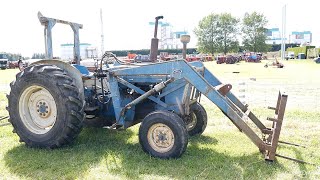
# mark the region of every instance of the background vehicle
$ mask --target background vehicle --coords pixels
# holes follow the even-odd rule
[[[150,57],[149,55],[136,55],[134,59],[134,62],[140,63],[145,62],[151,62]]]
[[[306,57],[305,53],[298,53],[297,59],[306,59]]]
[[[294,52],[288,52],[288,53],[285,58],[286,60],[291,59],[295,59],[295,55]]]
[[[8,67],[8,59],[6,54],[0,54],[0,68],[3,69],[7,69]]]
[[[196,61],[200,61],[201,60],[201,56],[200,58],[197,54],[191,54],[186,57],[186,61],[191,62]]]
[[[228,64],[234,64],[240,61],[238,57],[231,55],[227,55],[226,58],[225,63]]]
[[[223,55],[217,55],[216,58],[216,63],[219,64],[225,63],[226,59],[227,58]]]
[[[172,59],[172,56],[171,58],[168,52],[160,52],[160,60],[167,61]]]
[[[246,56],[245,61],[247,62],[251,62],[260,63],[262,59],[261,54],[258,54],[254,52],[249,52],[251,53],[246,53]]]
[[[19,61],[9,61],[8,64],[9,64],[8,67],[12,69],[17,68],[19,67],[18,62]]]
[[[211,55],[202,55],[201,59],[202,59],[203,62],[212,61],[213,61],[213,56]]]
[[[128,52],[126,57],[122,59],[124,61],[128,63],[130,63],[134,62],[134,60],[137,55],[138,54]]]

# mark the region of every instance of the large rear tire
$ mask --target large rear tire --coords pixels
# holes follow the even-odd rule
[[[84,100],[81,98],[79,90],[76,88],[74,80],[64,71],[56,66],[52,65],[37,65],[28,67],[16,75],[16,80],[11,83],[11,91],[8,97],[9,104],[8,109],[10,116],[10,120],[14,128],[14,132],[20,137],[20,141],[25,143],[28,147],[56,148],[72,142],[81,131],[84,114],[83,110],[84,104]]]
[[[167,111],[154,111],[147,115],[142,122],[139,131],[139,140],[143,150],[151,155],[151,156],[165,159],[170,158],[177,158],[181,156],[185,152],[188,142],[188,136],[184,121],[177,115],[171,112]]]

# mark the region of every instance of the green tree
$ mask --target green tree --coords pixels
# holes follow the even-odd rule
[[[219,16],[216,14],[211,14],[205,17],[199,22],[198,27],[195,28],[194,32],[196,35],[198,39],[198,43],[197,44],[199,53],[200,52],[205,53],[209,53],[213,54],[218,51],[216,49],[216,44],[215,40],[217,32],[217,26]]]
[[[239,45],[238,41],[236,37],[238,33],[238,27],[239,19],[232,17],[232,15],[228,13],[217,14],[213,14],[213,13],[200,20],[198,27],[194,31],[198,39],[198,51],[204,53],[209,53],[213,54],[217,52],[222,52],[225,54],[232,51],[238,51]]]
[[[243,44],[245,49],[250,51],[259,52],[265,52],[269,50],[270,46],[266,44],[267,35],[266,34],[266,30],[265,26],[267,25],[268,21],[264,15],[256,12],[254,12],[250,14],[249,13],[245,13],[242,24]]]
[[[219,52],[223,52],[225,54],[228,52],[237,52],[239,49],[239,43],[236,37],[239,31],[238,30],[238,25],[239,21],[238,19],[231,16],[231,14],[227,13],[222,13],[224,14],[220,14],[220,21],[218,24],[218,30],[219,34],[218,35],[218,39],[220,39],[220,41],[218,41],[218,48],[217,48]]]

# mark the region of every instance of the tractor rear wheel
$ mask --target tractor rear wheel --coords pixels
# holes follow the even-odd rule
[[[73,79],[64,71],[56,66],[50,65],[37,65],[28,67],[16,75],[16,80],[11,83],[11,91],[8,97],[9,104],[8,109],[10,116],[10,120],[14,128],[14,132],[16,132],[20,138],[20,142],[24,142],[27,146],[32,147],[55,148],[72,142],[81,131],[84,114],[83,110],[84,104],[79,91],[76,87]]]
[[[196,102],[197,103],[192,104],[190,108],[190,115],[186,118],[188,118],[186,121],[186,127],[190,136],[192,136],[203,133],[207,126],[207,115],[206,111],[202,105],[200,103]]]
[[[188,142],[188,136],[184,121],[177,115],[171,112],[167,111],[154,111],[147,115],[142,122],[139,131],[139,140],[143,150],[147,153],[154,157],[163,158],[165,159],[170,158],[178,158],[183,154],[186,149]]]

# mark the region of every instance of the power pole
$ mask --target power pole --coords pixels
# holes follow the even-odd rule
[[[281,40],[282,38],[281,51],[281,60],[284,60],[285,58],[285,46],[286,36],[285,38],[286,34],[286,5],[284,5],[282,9],[282,36]]]
[[[104,38],[103,23],[102,10],[100,7],[100,13],[101,27],[101,56],[103,56],[104,52]]]

